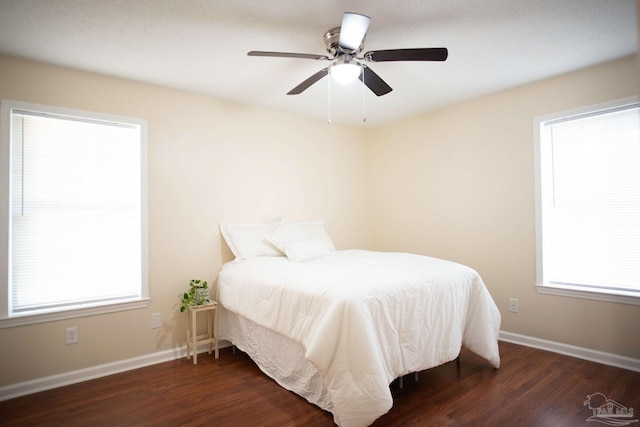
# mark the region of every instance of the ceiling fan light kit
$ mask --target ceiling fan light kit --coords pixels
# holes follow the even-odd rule
[[[393,91],[390,86],[368,66],[363,62],[418,61],[446,61],[449,51],[445,48],[422,48],[379,50],[366,52],[361,56],[357,56],[362,52],[366,35],[371,19],[367,16],[355,13],[345,12],[343,17],[341,26],[329,29],[324,35],[325,47],[330,56],[298,53],[263,51],[249,51],[247,56],[259,56],[310,59],[326,61],[331,61],[330,65],[312,75],[288,92],[287,95],[298,95],[328,74],[336,81],[345,84],[358,79],[377,96],[381,96]]]
[[[348,84],[358,79],[362,71],[361,64],[351,59],[348,55],[345,55],[332,64],[329,69],[331,77],[340,84]]]

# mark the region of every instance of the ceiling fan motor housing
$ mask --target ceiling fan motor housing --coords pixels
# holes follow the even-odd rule
[[[336,57],[346,53],[352,54],[354,55],[362,51],[364,44],[364,38],[356,51],[352,51],[346,50],[339,45],[340,33],[341,27],[334,27],[327,31],[324,35],[324,42],[327,50],[332,56]]]

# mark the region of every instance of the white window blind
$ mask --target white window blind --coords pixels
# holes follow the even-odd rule
[[[580,286],[587,290],[640,295],[640,108],[637,102],[540,122],[540,175],[541,243],[543,285]]]
[[[140,124],[105,120],[82,116],[72,116],[48,112],[12,109],[10,137],[10,214],[8,286],[8,316],[18,316],[81,308],[141,299],[146,288],[143,284],[145,277],[143,202],[143,130]]]

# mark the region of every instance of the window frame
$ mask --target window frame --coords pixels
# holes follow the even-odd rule
[[[127,310],[145,308],[149,306],[148,241],[148,201],[147,156],[147,124],[145,120],[136,118],[18,101],[3,99],[0,104],[0,296],[0,328],[4,328],[94,315]],[[139,298],[123,301],[89,304],[80,308],[67,308],[56,311],[29,314],[11,315],[9,311],[9,251],[10,225],[11,147],[10,143],[11,117],[13,109],[39,112],[94,120],[121,123],[139,126],[141,135],[141,158],[140,162],[141,208],[141,286]]]
[[[640,104],[640,97],[633,96],[625,98],[550,114],[534,118],[534,160],[535,182],[535,220],[536,242],[536,282],[535,286],[538,293],[571,297],[635,305],[640,305],[640,292],[628,291],[617,289],[611,289],[570,284],[545,283],[543,272],[543,234],[542,181],[542,134],[541,130],[545,123],[550,121],[593,113],[600,111],[626,107]]]

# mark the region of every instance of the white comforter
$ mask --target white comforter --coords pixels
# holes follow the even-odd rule
[[[456,358],[462,345],[486,359],[497,368],[500,363],[497,340],[501,316],[479,275],[473,269],[452,262],[411,254],[347,250],[308,262],[291,262],[285,257],[259,257],[226,263],[220,273],[218,283],[219,301],[227,309],[299,342],[306,350],[305,356],[323,376],[332,401],[334,421],[342,427],[369,425],[393,406],[389,385],[397,377],[443,364]]]

